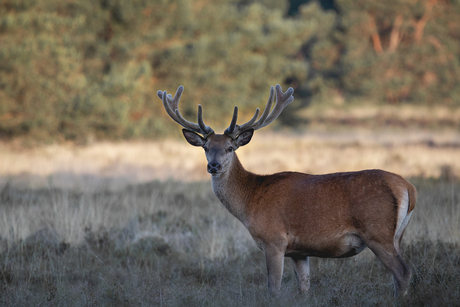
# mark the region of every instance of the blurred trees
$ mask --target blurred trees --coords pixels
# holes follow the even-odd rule
[[[308,85],[322,101],[340,92],[347,101],[356,100],[361,103],[383,103],[398,104],[402,103],[456,106],[460,105],[460,1],[413,0],[391,1],[336,0],[337,18],[337,26],[326,38],[313,44],[306,54],[312,59],[313,77]]]
[[[233,106],[238,103],[243,117],[252,115],[256,107],[262,107],[268,97],[269,85],[295,86],[297,102],[280,122],[289,122],[289,116],[312,101],[326,103],[336,98],[360,103],[388,103],[459,104],[460,18],[460,2],[427,0],[413,1],[385,1],[379,2],[340,0],[299,5],[298,1],[248,0],[235,1],[227,0],[135,0],[131,1],[103,0],[95,1],[7,0],[0,3],[0,138],[26,137],[43,141],[136,138],[153,138],[178,130],[166,114],[156,94],[156,90],[166,90],[172,94],[181,83],[186,87],[180,107],[184,117],[195,118],[197,103],[203,103],[205,121],[219,129],[228,126]],[[333,5],[334,10],[323,9]]]

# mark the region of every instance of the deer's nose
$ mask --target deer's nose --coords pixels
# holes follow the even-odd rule
[[[209,173],[213,174],[218,172],[221,168],[221,164],[217,162],[210,162],[209,164],[208,162],[207,169],[208,173]]]

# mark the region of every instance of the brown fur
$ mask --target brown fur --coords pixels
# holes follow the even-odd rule
[[[284,172],[263,176],[254,174],[244,169],[235,153],[225,150],[231,146],[238,147],[238,141],[223,135],[214,135],[202,140],[202,145],[207,149],[206,156],[209,163],[218,161],[222,166],[221,171],[212,175],[213,188],[216,195],[227,209],[244,224],[259,247],[265,252],[269,279],[269,287],[272,292],[278,292],[280,288],[284,256],[293,258],[297,278],[302,292],[309,289],[309,273],[308,256],[333,258],[353,256],[362,251],[367,245],[382,262],[393,274],[395,282],[395,295],[401,290],[406,290],[410,279],[410,270],[399,255],[399,242],[394,243],[399,208],[406,192],[409,198],[408,213],[414,209],[416,201],[416,190],[410,183],[398,175],[380,170],[369,170],[319,175],[312,175],[295,172]]]
[[[387,269],[393,273],[396,296],[400,290],[406,290],[410,280],[410,270],[400,256],[399,245],[416,201],[416,190],[410,183],[398,175],[380,170],[366,170],[358,172],[337,173],[322,175],[312,175],[293,172],[285,172],[264,176],[254,174],[244,169],[234,151],[250,142],[254,131],[268,125],[276,119],[285,107],[293,101],[294,89],[290,88],[284,93],[279,85],[271,89],[266,108],[258,120],[258,108],[250,121],[240,126],[236,124],[238,111],[236,106],[231,123],[223,135],[214,134],[213,130],[203,122],[201,104],[198,108],[198,124],[187,121],[180,114],[177,108],[184,86],[179,86],[174,97],[160,91],[157,93],[170,117],[184,127],[184,136],[191,145],[204,147],[208,163],[208,172],[212,174],[212,183],[215,194],[229,211],[244,224],[257,244],[265,253],[268,275],[268,287],[273,294],[280,290],[283,267],[283,258],[287,256],[292,258],[301,291],[307,291],[310,283],[309,256],[326,257],[349,257],[361,252],[366,246],[370,248]],[[276,104],[270,112],[276,89]]]

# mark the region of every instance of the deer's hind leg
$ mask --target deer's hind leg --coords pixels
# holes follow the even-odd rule
[[[305,258],[291,258],[293,264],[296,277],[298,282],[299,288],[302,293],[306,293],[309,290],[310,286],[310,273],[309,258],[307,257]]]
[[[367,245],[373,252],[376,256],[393,275],[394,285],[394,296],[397,297],[401,291],[403,294],[407,294],[407,290],[410,282],[411,274],[410,268],[407,265],[403,260],[401,256],[393,244],[382,245],[374,243],[370,244]]]

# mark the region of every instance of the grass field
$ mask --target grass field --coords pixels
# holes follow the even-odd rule
[[[264,173],[285,169],[293,169],[317,173],[377,167],[397,172],[407,177],[419,190],[418,204],[406,231],[402,246],[403,257],[412,269],[413,277],[409,296],[395,300],[392,296],[393,283],[390,274],[369,250],[348,259],[311,259],[312,289],[306,296],[299,295],[291,262],[286,262],[280,298],[270,298],[266,285],[266,269],[263,253],[256,247],[245,228],[224,208],[213,194],[209,180],[206,176],[203,151],[177,141],[150,143],[95,144],[83,147],[50,146],[24,150],[4,145],[0,149],[0,298],[0,305],[13,306],[45,305],[56,306],[288,306],[389,306],[454,306],[460,301],[460,190],[458,152],[460,148],[456,134],[436,136],[430,134],[392,135],[378,135],[334,133],[325,135],[318,132],[303,137],[278,134],[262,134],[247,147],[239,150],[242,162],[249,170]]]
[[[460,135],[457,130],[442,131],[418,130],[392,130],[376,132],[363,129],[324,131],[319,129],[293,134],[257,131],[249,145],[238,150],[238,155],[245,168],[256,173],[265,174],[288,170],[298,171],[316,174],[377,168],[383,169],[397,173],[405,177],[421,177],[460,176]],[[0,168],[1,180],[26,187],[42,188],[50,186],[77,189],[119,188],[130,184],[146,182],[157,179],[186,181],[209,180],[209,175],[206,171],[206,161],[202,149],[192,147],[182,138],[178,140],[170,140],[143,142],[126,142],[114,143],[100,142],[84,146],[64,145],[51,145],[29,148],[0,143]]]

